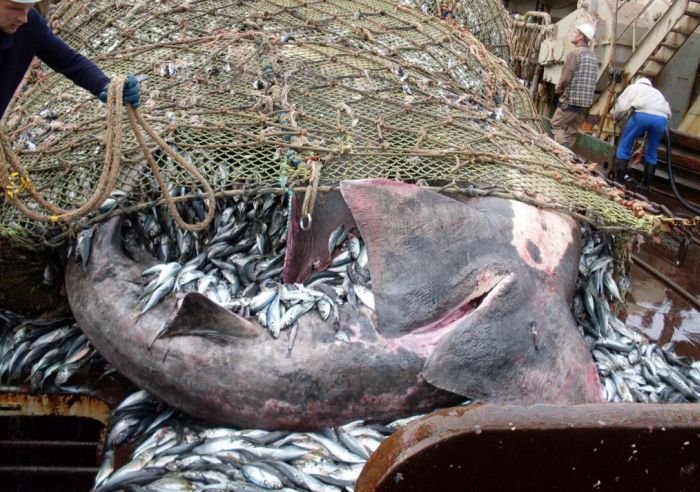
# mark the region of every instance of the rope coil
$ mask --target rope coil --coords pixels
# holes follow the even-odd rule
[[[122,157],[123,115],[122,97],[125,77],[121,76],[115,78],[108,88],[107,105],[107,128],[104,164],[94,193],[77,209],[69,210],[61,208],[48,202],[43,195],[32,186],[25,188],[29,195],[45,209],[51,213],[50,215],[33,211],[24,204],[16,193],[6,194],[7,198],[18,210],[31,219],[44,222],[68,222],[87,215],[93,211],[109,196],[116,182]],[[18,156],[13,152],[11,143],[6,133],[0,129],[0,181],[8,186],[11,181],[9,169],[13,171],[27,182],[31,184],[31,178],[22,165]]]
[[[52,204],[39,192],[33,187],[31,178],[14,151],[10,140],[5,131],[0,127],[0,180],[8,201],[28,218],[43,222],[55,223],[60,221],[67,223],[86,216],[95,211],[110,195],[115,188],[123,160],[123,120],[124,106],[122,102],[125,76],[116,76],[109,85],[106,107],[107,111],[107,131],[105,137],[105,152],[104,163],[94,192],[82,205],[75,209],[65,209]],[[195,167],[189,164],[161,139],[143,117],[134,107],[128,104],[127,111],[128,119],[150,167],[159,183],[163,196],[176,223],[183,229],[190,231],[197,231],[205,229],[214,217],[215,209],[214,193],[208,182]],[[167,186],[160,173],[158,166],[149,149],[139,127],[143,129],[162,151],[198,180],[204,189],[208,202],[208,210],[206,218],[199,223],[189,224],[183,220],[167,190]],[[20,199],[19,195],[25,192],[51,214],[39,213],[26,206]]]

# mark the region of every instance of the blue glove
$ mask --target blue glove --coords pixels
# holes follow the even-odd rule
[[[134,108],[138,108],[140,105],[140,91],[137,78],[134,75],[130,74],[124,84],[123,93],[123,104],[131,104]],[[108,83],[101,92],[98,97],[102,102],[106,102],[108,93],[109,83]]]

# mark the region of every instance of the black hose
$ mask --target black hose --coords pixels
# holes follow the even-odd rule
[[[680,194],[676,186],[675,179],[673,175],[673,171],[671,159],[671,141],[669,125],[667,123],[665,131],[666,143],[667,163],[669,179],[673,193],[680,203],[686,208],[695,214],[700,215],[700,209],[694,206],[685,200]]]

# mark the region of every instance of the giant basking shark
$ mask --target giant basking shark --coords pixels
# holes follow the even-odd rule
[[[66,271],[66,289],[74,316],[95,347],[128,378],[174,407],[219,424],[256,428],[310,430],[360,419],[385,421],[470,399],[487,402],[526,404],[539,402],[570,404],[600,401],[600,385],[594,364],[570,312],[580,254],[578,225],[567,216],[502,198],[449,196],[414,185],[387,180],[342,181],[338,197],[346,211],[324,215],[332,224],[332,217],[351,216],[366,244],[376,309],[342,303],[339,312],[340,328],[313,313],[299,319],[296,343],[290,352],[285,339],[274,339],[258,325],[223,308],[194,292],[179,300],[173,296],[140,317],[141,273],[157,261],[143,250],[123,244],[119,217],[104,223],[95,231],[87,271],[71,260]],[[155,338],[165,321],[179,336]],[[219,341],[196,335],[202,328],[222,333]],[[314,237],[307,239],[307,251],[314,251]],[[303,270],[287,261],[286,269]]]

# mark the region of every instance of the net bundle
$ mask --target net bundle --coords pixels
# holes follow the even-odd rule
[[[511,58],[511,41],[512,19],[500,0],[399,0],[404,5],[419,9],[427,15],[434,15],[448,19],[452,19],[465,28],[473,35],[494,55],[508,62]]]
[[[142,106],[137,113],[170,150],[139,140],[125,113],[117,118],[124,131],[113,132],[114,114],[107,118],[104,105],[60,75],[41,65],[29,75],[30,89],[14,101],[7,124],[11,142],[28,177],[13,191],[30,211],[43,208],[27,196],[26,189],[40,191],[46,201],[64,209],[76,208],[90,198],[98,183],[115,134],[119,135],[123,157],[116,173],[116,187],[138,206],[154,203],[178,189],[195,198],[202,198],[202,181],[182,166],[182,160],[195,169],[217,194],[304,190],[311,181],[318,191],[335,188],[342,179],[393,178],[466,193],[503,196],[570,213],[603,228],[624,231],[649,230],[654,219],[621,204],[620,195],[571,160],[571,154],[532,128],[540,123],[527,94],[509,70],[467,31],[394,2],[381,0],[321,1],[274,0],[225,2],[217,0],[124,3],[107,0],[89,2],[61,1],[51,24],[69,44],[97,62],[111,76],[133,73],[141,76]],[[25,246],[64,233],[66,224],[35,220],[6,203],[0,211],[3,241],[22,241]],[[158,172],[147,166],[145,154],[152,153]],[[96,222],[107,217],[96,212],[86,218]]]

